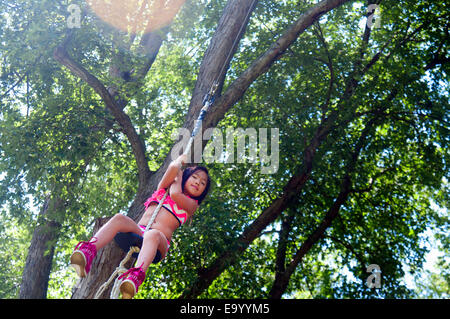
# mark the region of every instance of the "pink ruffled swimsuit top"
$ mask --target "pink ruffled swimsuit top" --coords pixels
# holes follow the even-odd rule
[[[161,206],[166,209],[176,218],[180,225],[180,226],[184,224],[188,219],[188,215],[186,211],[180,208],[170,196],[169,193]],[[166,190],[162,188],[154,192],[150,198],[148,198],[144,205],[146,209],[151,205],[149,204],[155,203],[159,204],[159,203],[165,194]],[[186,196],[190,198],[187,194]]]

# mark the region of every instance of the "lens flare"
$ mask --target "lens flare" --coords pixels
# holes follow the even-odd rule
[[[118,29],[130,33],[148,33],[162,28],[170,24],[186,0],[87,0],[86,2],[99,18]]]

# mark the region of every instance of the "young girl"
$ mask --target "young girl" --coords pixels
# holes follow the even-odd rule
[[[98,250],[110,242],[118,232],[133,232],[143,237],[143,243],[136,263],[138,267],[130,269],[119,278],[126,278],[121,282],[120,290],[124,299],[132,299],[145,278],[146,271],[151,263],[156,263],[165,258],[170,246],[170,242],[173,232],[190,218],[197,209],[207,194],[210,186],[210,180],[207,169],[201,166],[189,167],[182,171],[181,167],[187,160],[186,154],[172,161],[159,184],[158,189],[145,203],[146,211],[137,224],[130,218],[121,214],[117,214],[111,219],[87,242],[79,242],[69,260],[80,277],[85,277],[90,270],[92,262],[96,255]],[[168,187],[169,193],[150,229],[146,233],[145,230],[157,205],[164,195]]]

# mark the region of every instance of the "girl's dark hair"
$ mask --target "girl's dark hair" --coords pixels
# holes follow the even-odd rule
[[[184,187],[186,182],[191,175],[200,170],[206,173],[207,177],[207,181],[206,186],[202,194],[196,197],[191,197],[196,200],[197,200],[199,205],[203,201],[207,194],[209,190],[210,186],[211,183],[209,174],[207,168],[200,166],[196,166],[192,167],[188,167],[183,171],[182,180],[182,190],[184,193]]]

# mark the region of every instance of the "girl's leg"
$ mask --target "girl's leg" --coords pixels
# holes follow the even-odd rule
[[[113,239],[118,232],[132,232],[142,236],[142,229],[130,218],[121,214],[117,214],[112,218],[104,225],[100,228],[91,240],[94,244],[96,246],[97,250],[103,247],[113,240]],[[96,241],[94,240],[92,241],[95,237]]]
[[[145,273],[155,257],[157,248],[161,252],[163,260],[168,249],[168,245],[167,240],[164,234],[160,231],[156,229],[150,229],[144,234],[144,238],[142,246],[137,260],[135,265],[142,268]]]
[[[145,279],[146,272],[156,255],[156,251],[159,250],[162,254],[162,260],[165,256],[168,248],[168,243],[164,234],[160,231],[156,229],[151,229],[145,232],[142,246],[136,262],[136,268],[131,268],[126,273],[119,277],[120,280],[122,276],[125,278],[120,285],[120,289],[123,299],[132,299]]]
[[[84,277],[89,273],[92,263],[99,249],[103,247],[111,241],[118,232],[133,232],[142,235],[142,229],[130,218],[121,214],[117,214],[103,226],[100,229],[89,242],[80,242],[76,247],[70,258],[70,262],[79,276]]]

